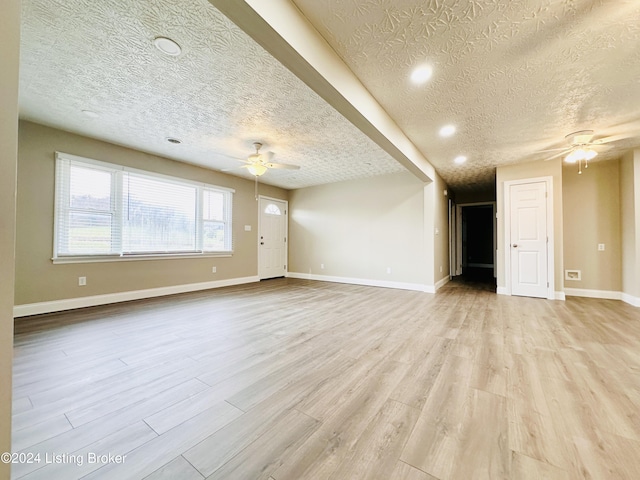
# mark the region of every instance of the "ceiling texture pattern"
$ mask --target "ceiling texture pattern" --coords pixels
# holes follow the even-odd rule
[[[614,149],[602,152],[598,159],[615,158],[623,150],[640,144],[640,1],[634,0],[293,0],[297,6],[453,189],[475,188],[479,184],[494,181],[495,166],[522,161],[544,160],[548,154],[539,154],[539,150],[566,146],[564,136],[577,130],[594,129],[596,138],[622,134],[629,137],[613,144]],[[409,81],[410,72],[423,62],[433,67],[432,80],[417,87]],[[457,134],[445,140],[437,132],[444,124],[457,125]],[[453,158],[463,154],[469,158],[464,166],[454,165]]]
[[[255,151],[251,142],[262,141],[265,150],[276,153],[273,161],[301,165],[298,171],[279,170],[267,172],[260,181],[285,188],[295,188],[403,171],[403,167],[331,107],[205,0],[166,0],[136,1],[106,0],[23,0],[20,91],[20,116],[24,119],[178,160],[216,169],[228,169],[242,165],[233,158],[245,158]],[[166,56],[154,47],[153,39],[158,36],[169,36],[181,46],[182,54],[177,57]],[[183,143],[175,146],[165,140],[168,136],[180,139]],[[236,169],[229,173],[250,177],[246,169]],[[89,110],[98,114],[98,118],[88,118],[81,110]]]
[[[525,161],[542,161],[550,155],[539,150],[566,146],[564,136],[577,130],[594,129],[596,138],[620,135],[621,139],[600,150],[599,160],[617,158],[624,150],[640,144],[640,0],[291,0],[454,190],[483,188],[495,181],[495,167]],[[300,171],[270,171],[260,180],[287,189],[397,172],[405,169],[205,0],[23,0],[20,95],[21,118],[217,170],[231,168],[253,151],[252,142],[259,141],[276,154],[274,161],[302,165]],[[169,36],[183,48],[180,57],[169,57],[156,50],[152,42],[156,36]],[[434,69],[431,81],[417,86],[408,80],[413,68],[426,63]],[[456,135],[442,139],[437,133],[444,124],[456,124]],[[465,165],[455,165],[453,159],[460,154],[469,157]],[[177,137],[184,143],[172,146],[165,138]],[[95,111],[99,117],[89,119],[81,110]],[[232,173],[249,177],[243,169]]]

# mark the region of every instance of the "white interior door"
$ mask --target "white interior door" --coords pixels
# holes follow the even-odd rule
[[[548,266],[547,203],[546,181],[529,183],[510,185],[510,243],[511,291],[513,295],[548,298]]]
[[[286,271],[287,253],[286,249],[287,235],[287,202],[260,196],[259,201],[260,214],[259,219],[259,275],[260,279],[264,279],[280,277],[284,276]]]

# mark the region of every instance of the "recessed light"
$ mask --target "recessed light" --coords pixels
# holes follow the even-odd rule
[[[443,137],[449,137],[453,135],[456,131],[456,127],[453,125],[449,124],[444,126],[439,130],[439,135]]]
[[[413,71],[411,75],[411,79],[414,83],[419,84],[424,83],[430,79],[432,75],[432,67],[428,65],[425,65],[418,67]]]
[[[178,56],[181,52],[181,48],[176,42],[169,38],[165,37],[157,37],[152,41],[158,50],[167,55],[174,56]]]
[[[98,113],[95,112],[90,110],[83,109],[82,111],[81,109],[81,113],[90,118],[97,118],[99,117]]]
[[[461,164],[465,163],[467,161],[467,157],[463,155],[459,155],[461,156],[457,156],[454,160],[455,163],[460,165]]]
[[[170,137],[168,137],[166,138],[167,142],[174,144],[181,144],[182,142],[182,141],[176,138]]]

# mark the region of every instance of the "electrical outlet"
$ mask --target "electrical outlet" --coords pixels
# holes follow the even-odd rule
[[[443,266],[440,266],[440,273],[444,272],[443,271]]]
[[[218,267],[214,266],[212,268],[212,273],[217,273],[217,268]]]
[[[244,228],[245,231],[251,231],[252,229],[251,225],[245,225]]]
[[[389,274],[393,273],[392,272],[392,271],[391,267],[387,267],[386,269],[386,273]]]
[[[599,245],[598,243],[598,251],[605,251],[605,245],[604,243],[600,243]]]
[[[320,265],[320,269],[324,269],[325,268],[324,263],[321,263]]]
[[[81,276],[79,277],[78,278],[78,286],[86,286],[86,284],[87,280],[85,276]]]

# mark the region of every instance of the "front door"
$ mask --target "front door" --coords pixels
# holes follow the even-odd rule
[[[529,183],[510,185],[510,244],[511,284],[511,291],[513,295],[548,298],[548,266],[547,205],[547,198],[546,181]]]
[[[259,275],[260,279],[265,279],[285,276],[286,267],[287,202],[264,197],[260,197],[259,202],[260,213],[259,236]]]

